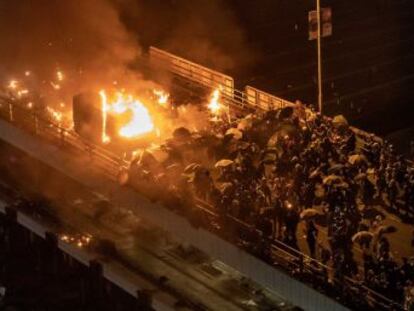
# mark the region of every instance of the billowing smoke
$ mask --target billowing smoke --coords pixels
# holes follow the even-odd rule
[[[199,0],[195,1],[181,0],[118,0],[124,7],[122,18],[129,28],[140,32],[140,41],[143,46],[155,45],[183,57],[204,65],[221,71],[233,73],[248,66],[254,61],[256,53],[247,44],[245,34],[234,12],[225,0]]]
[[[113,2],[109,0],[21,0],[17,1],[0,1],[0,78],[7,78],[18,73],[29,71],[36,75],[39,82],[50,81],[59,69],[67,75],[71,82],[78,87],[96,85],[101,85],[122,77],[126,80],[134,73],[127,68],[133,63],[140,51],[136,38],[128,32],[119,18],[118,10]]]

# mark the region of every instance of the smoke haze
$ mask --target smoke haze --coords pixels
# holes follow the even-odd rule
[[[102,83],[128,72],[128,65],[132,63],[141,52],[136,39],[126,29],[120,20],[116,6],[110,0],[66,0],[62,1],[54,0],[21,0],[19,1],[0,1],[0,75],[8,74],[30,70],[44,79],[58,68],[66,72],[77,73],[76,79],[80,85],[86,82]]]

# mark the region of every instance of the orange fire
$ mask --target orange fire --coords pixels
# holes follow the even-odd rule
[[[100,94],[102,106],[101,108],[102,112],[102,136],[101,138],[103,143],[109,143],[110,141],[110,139],[108,135],[107,134],[106,127],[107,123],[107,119],[108,105],[107,98],[106,94],[104,90],[101,90],[99,94]]]
[[[103,143],[109,141],[106,131],[107,113],[121,117],[120,116],[130,113],[131,115],[130,120],[121,126],[118,133],[121,137],[128,138],[135,138],[144,134],[152,132],[154,129],[154,125],[150,114],[148,110],[142,102],[131,95],[126,95],[120,92],[116,94],[116,98],[113,102],[109,103],[108,102],[106,94],[103,89],[100,93],[102,100],[103,127],[102,138]]]
[[[19,82],[16,80],[10,80],[9,85],[8,83],[8,88],[13,89],[13,90],[17,89]]]
[[[212,93],[211,97],[208,107],[210,110],[212,114],[217,115],[221,112],[222,108],[222,106],[220,102],[219,103],[220,95],[220,89],[217,89]]]
[[[158,103],[159,104],[164,107],[167,107],[170,95],[164,91],[162,90],[153,90],[154,95],[157,97]]]

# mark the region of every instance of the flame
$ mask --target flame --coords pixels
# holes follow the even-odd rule
[[[17,93],[18,97],[21,97],[28,94],[30,92],[26,89],[22,89],[24,90],[19,90]]]
[[[219,101],[220,97],[220,89],[215,89],[217,90],[214,90],[211,96],[210,103],[209,101],[208,107],[210,110],[212,114],[216,115],[220,113],[222,109],[222,105]]]
[[[28,77],[31,75],[31,71],[27,71],[29,70],[25,71],[25,76]]]
[[[13,89],[13,90],[17,88],[18,86],[18,81],[16,80],[10,80],[9,85],[8,83],[8,88]]]
[[[53,88],[53,89],[58,90],[62,89],[61,88],[61,86],[60,85],[55,83],[51,81],[50,84]]]
[[[99,94],[100,94],[102,106],[102,136],[101,138],[103,143],[109,143],[110,141],[110,139],[106,132],[107,118],[108,107],[107,98],[106,94],[104,90],[101,90]]]
[[[155,94],[158,98],[158,104],[159,104],[164,107],[167,107],[170,95],[166,92],[162,90],[153,90],[154,96]]]
[[[63,81],[64,77],[64,75],[62,71],[58,70],[56,73],[56,74],[58,81]]]
[[[56,121],[60,124],[61,120],[62,122],[63,117],[62,113],[56,110],[51,107],[47,106],[49,107],[46,107],[47,110],[55,121]]]
[[[107,139],[106,131],[107,113],[109,113],[120,116],[131,112],[131,119],[121,127],[118,133],[121,137],[130,138],[134,138],[153,131],[154,129],[154,125],[150,114],[147,108],[137,99],[130,95],[126,95],[122,93],[118,92],[116,96],[116,100],[112,103],[108,103],[106,94],[103,89],[100,93],[102,98],[103,128],[102,139],[104,143]]]

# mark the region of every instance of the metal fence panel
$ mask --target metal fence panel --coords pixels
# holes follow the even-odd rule
[[[247,97],[247,101],[251,106],[260,108],[264,110],[278,109],[294,105],[293,103],[282,99],[278,97],[250,86],[245,86],[245,92]]]
[[[223,93],[224,93],[228,96],[233,96],[234,92],[234,79],[227,75],[182,58],[170,53],[154,47],[150,47],[150,60],[153,64],[164,67],[179,75],[204,85],[214,88],[220,87]]]

